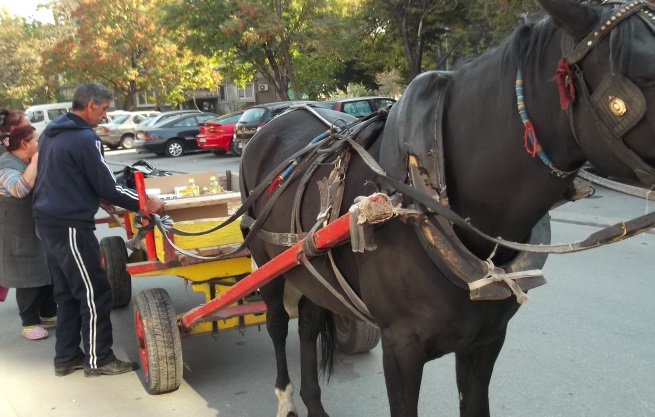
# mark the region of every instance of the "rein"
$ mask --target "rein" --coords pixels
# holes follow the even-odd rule
[[[547,155],[537,140],[536,133],[533,125],[529,118],[525,104],[523,88],[523,78],[522,73],[519,69],[517,72],[515,87],[517,100],[517,108],[526,130],[525,129],[524,139],[526,151],[534,157],[538,156],[541,161],[549,168],[551,173],[557,177],[562,178],[566,178],[573,174],[577,173],[579,169],[568,171],[563,171],[555,167],[553,162]],[[529,150],[528,142],[533,147]]]
[[[292,181],[291,181],[322,147],[329,145],[332,150],[339,148],[346,143],[357,152],[364,162],[380,180],[404,195],[413,199],[429,209],[428,215],[440,215],[451,223],[484,239],[497,245],[518,251],[537,253],[573,253],[620,241],[629,237],[642,233],[655,227],[655,211],[633,219],[615,224],[592,234],[584,240],[565,244],[551,245],[534,245],[515,242],[487,235],[446,206],[413,187],[388,176],[375,159],[358,143],[350,137],[342,133],[333,132],[325,138],[315,143],[311,143],[291,156],[277,167],[252,191],[239,209],[225,221],[207,230],[195,232],[187,232],[173,227],[168,216],[161,217],[155,214],[146,217],[143,213],[139,213],[138,220],[146,220],[146,226],[136,225],[140,233],[157,227],[176,250],[186,255],[203,260],[214,260],[225,259],[245,249],[255,237],[270,213],[277,198]],[[215,256],[201,256],[184,250],[176,246],[168,237],[168,233],[189,236],[198,236],[213,232],[231,223],[245,213],[283,171],[286,172],[290,164],[294,166],[286,179],[279,184],[257,219],[250,225],[251,231],[237,249]],[[286,241],[293,242],[293,235],[288,235]],[[302,162],[294,164],[295,159],[300,157]]]

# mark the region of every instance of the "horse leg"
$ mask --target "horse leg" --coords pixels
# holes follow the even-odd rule
[[[308,417],[329,417],[323,407],[321,400],[321,390],[319,384],[318,375],[317,339],[326,322],[328,312],[305,297],[302,297],[299,304],[299,327],[301,366],[301,384],[300,395],[308,410]],[[329,347],[328,358],[324,359],[324,368],[329,372],[331,367],[331,357],[334,350]],[[324,350],[327,343],[323,343]],[[330,363],[326,365],[326,360]]]
[[[391,417],[418,417],[418,402],[424,364],[427,360],[425,352],[420,344],[417,335],[404,332],[393,332],[388,329],[382,331],[383,365]]]
[[[490,417],[489,404],[488,389],[495,362],[502,348],[505,338],[505,331],[503,331],[500,337],[488,344],[477,347],[469,351],[456,352],[456,376],[459,393],[460,407],[460,417]]]
[[[279,278],[261,288],[261,295],[266,304],[267,308],[266,326],[273,343],[275,352],[277,369],[277,375],[275,385],[275,393],[278,400],[278,406],[277,417],[298,417],[295,405],[293,401],[293,386],[289,377],[286,354],[286,340],[288,333],[289,316],[285,310],[283,301],[285,280],[283,278]]]

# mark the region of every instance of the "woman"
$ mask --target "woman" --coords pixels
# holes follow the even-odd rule
[[[6,134],[10,133],[15,128],[21,126],[29,126],[30,124],[29,120],[22,111],[10,111],[3,108],[0,112],[0,134]],[[3,155],[6,151],[4,147],[0,147],[0,155]]]
[[[0,136],[1,141],[8,152],[0,157],[0,285],[16,289],[16,297],[23,328],[21,335],[31,340],[45,339],[49,334],[42,326],[55,325],[57,308],[54,299],[53,288],[44,250],[36,235],[32,213],[32,189],[36,180],[38,155],[38,135],[32,127],[30,125],[14,127],[9,134],[5,133]]]

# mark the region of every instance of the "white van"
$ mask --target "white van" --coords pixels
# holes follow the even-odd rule
[[[36,130],[38,133],[42,133],[48,123],[61,115],[71,111],[72,107],[72,102],[64,102],[62,103],[58,103],[38,105],[31,106],[26,109],[25,114],[31,124]]]

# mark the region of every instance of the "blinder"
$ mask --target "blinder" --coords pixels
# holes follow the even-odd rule
[[[607,75],[597,90],[591,95],[587,89],[581,71],[574,71],[578,93],[575,106],[569,108],[569,117],[577,143],[584,151],[589,161],[604,173],[608,175],[626,178],[636,176],[641,182],[650,187],[655,186],[655,170],[647,164],[633,151],[624,144],[622,136],[635,126],[645,115],[646,107],[645,99],[638,87],[625,77],[621,76],[618,80],[614,74]]]
[[[627,17],[634,14],[640,17],[651,30],[655,30],[655,8],[644,1],[635,1],[616,10],[610,18],[597,27],[581,42],[574,46],[570,37],[563,39],[563,51],[566,63],[573,67],[573,82],[578,93],[575,99],[575,118],[573,108],[569,108],[569,116],[576,141],[586,154],[590,162],[606,174],[614,176],[627,177],[635,176],[648,187],[655,188],[655,169],[647,164],[633,151],[624,144],[623,137],[643,119],[647,110],[646,100],[641,90],[629,79],[621,74],[611,73],[606,75],[593,93],[589,93],[582,71],[578,65],[597,43]],[[606,146],[599,146],[598,140]]]
[[[603,79],[598,87],[591,96],[590,100],[597,112],[600,118],[616,138],[621,138],[638,123],[645,116],[647,108],[645,97],[639,88],[628,78],[620,74],[610,73]]]

